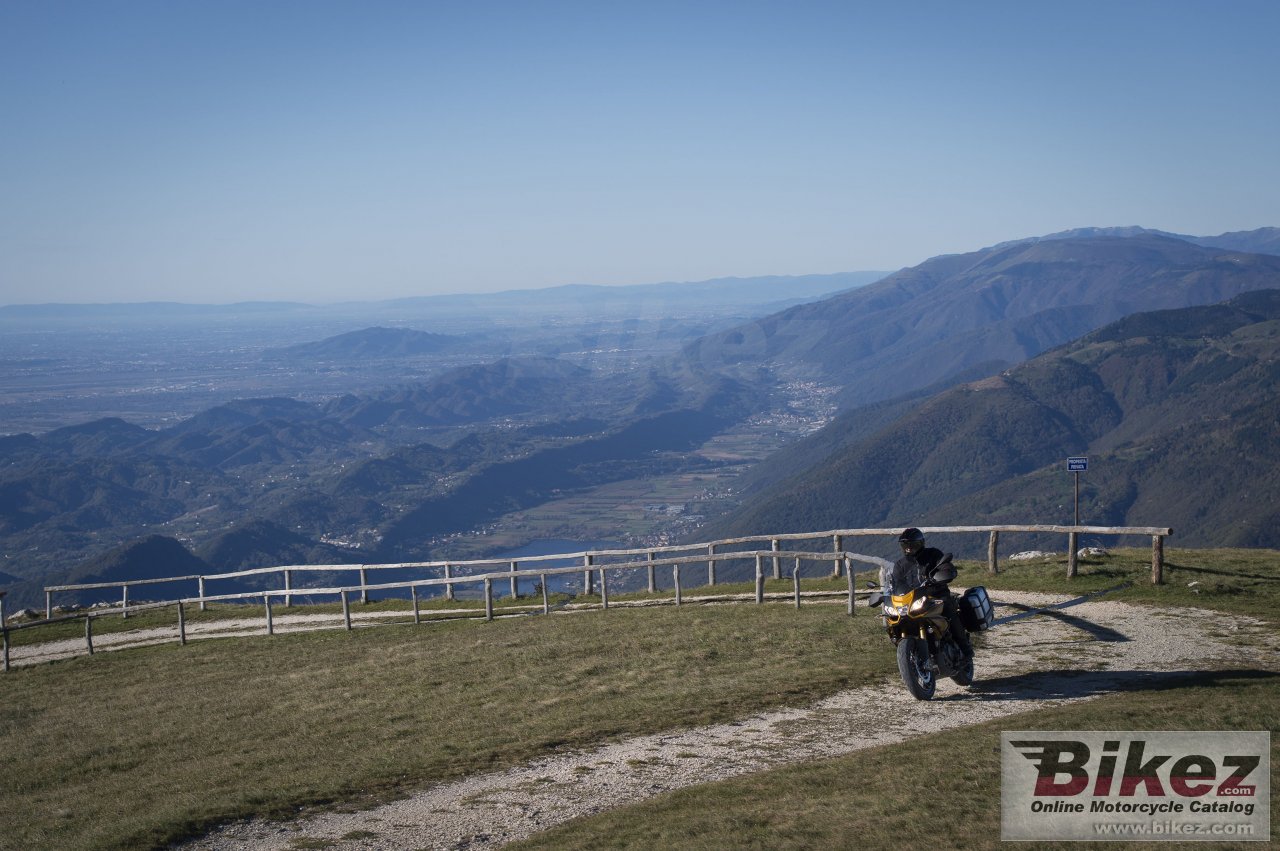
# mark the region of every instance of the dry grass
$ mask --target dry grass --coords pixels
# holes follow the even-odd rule
[[[510,847],[524,851],[594,849],[801,849],[1000,848],[1000,731],[1004,729],[1206,729],[1280,729],[1280,673],[1253,671],[1169,677],[1151,691],[1105,697],[1079,707],[1015,715],[967,729],[922,736],[907,743],[868,750],[845,757],[769,771],[670,793],[643,803],[566,824]],[[1102,843],[1019,843],[1020,847],[1076,849],[1102,847]],[[1280,757],[1280,738],[1272,736],[1272,766]],[[1213,848],[1256,848],[1258,843],[1214,844]],[[1280,796],[1272,795],[1272,825],[1280,814]]]
[[[840,607],[733,606],[622,610],[483,623],[467,622],[214,640],[109,653],[15,670],[0,678],[0,745],[9,767],[0,778],[0,845],[6,848],[151,848],[225,820],[255,815],[288,816],[307,806],[382,800],[434,781],[525,761],[542,754],[621,737],[727,720],[760,708],[801,703],[883,675],[891,662],[874,618],[848,619]]]

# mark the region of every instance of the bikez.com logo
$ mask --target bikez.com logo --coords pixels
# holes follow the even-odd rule
[[[1258,786],[1245,782],[1255,776],[1261,760],[1257,754],[1224,755],[1217,759],[1205,754],[1147,752],[1147,741],[1134,738],[1123,745],[1118,739],[1105,741],[1097,758],[1087,742],[1065,740],[1017,740],[1010,743],[1036,766],[1035,797],[1067,798],[1086,794],[1090,797],[1129,797],[1140,794],[1155,798],[1174,796],[1181,798],[1199,798],[1212,793],[1218,797],[1253,798]]]
[[[1003,731],[1001,735],[1001,837],[1006,840],[1096,840],[1171,841],[1188,837],[1213,841],[1267,841],[1270,834],[1270,735],[1265,731]]]

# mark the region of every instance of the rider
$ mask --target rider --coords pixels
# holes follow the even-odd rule
[[[931,572],[944,558],[944,553],[936,548],[925,546],[925,538],[920,529],[912,527],[904,530],[897,540],[904,554],[891,568],[881,568],[881,585],[886,593],[896,595],[904,594],[922,584]],[[944,583],[941,589],[945,602],[944,613],[948,620],[950,629],[960,645],[966,659],[972,659],[973,651],[970,639],[959,618],[957,601]]]

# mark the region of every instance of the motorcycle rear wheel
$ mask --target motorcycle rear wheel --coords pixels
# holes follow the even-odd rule
[[[934,695],[936,688],[936,681],[932,672],[928,667],[928,650],[920,646],[920,639],[904,638],[897,644],[897,657],[898,667],[904,683],[912,696],[919,700],[930,700]]]

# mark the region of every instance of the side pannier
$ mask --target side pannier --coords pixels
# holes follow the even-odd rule
[[[983,631],[990,628],[994,620],[993,606],[985,587],[981,586],[970,587],[961,597],[958,606],[958,612],[962,625],[970,632]]]

